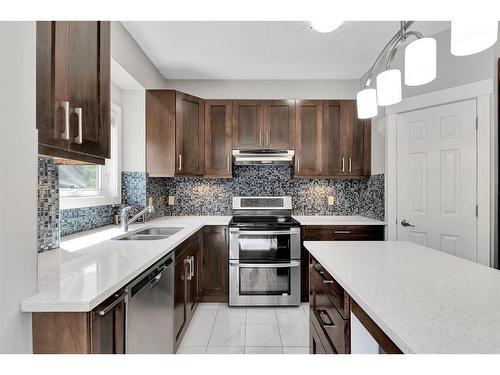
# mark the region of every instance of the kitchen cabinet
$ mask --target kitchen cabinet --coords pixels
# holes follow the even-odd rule
[[[295,115],[294,111],[295,103],[293,100],[267,100],[263,101],[255,100],[237,100],[233,102],[233,149],[294,149],[294,121]]]
[[[229,256],[228,251],[228,226],[205,226],[202,233],[202,251],[201,280],[200,284],[201,288],[201,302],[217,302],[224,303],[228,301],[228,270],[229,266],[228,261]]]
[[[33,353],[38,354],[125,354],[125,293],[120,290],[90,312],[38,312],[32,314],[33,330]]]
[[[295,104],[293,100],[275,100],[271,101],[263,101],[263,147],[271,149],[294,149],[294,130],[295,114],[294,110]]]
[[[199,98],[179,92],[176,92],[176,154],[176,175],[198,176],[204,174],[204,101]]]
[[[175,248],[174,294],[174,331],[175,343],[174,347],[176,351],[180,344],[199,301],[199,286],[200,264],[200,237],[198,232]]]
[[[302,241],[384,241],[384,225],[305,225],[301,227],[301,237]],[[309,297],[309,272],[308,261],[309,253],[302,243],[301,262],[301,280],[301,298],[302,302],[307,302]]]
[[[348,294],[324,268],[311,255],[309,265],[310,289],[310,323],[314,328],[317,337],[310,343],[315,346],[315,342],[321,342],[323,348],[319,349],[319,353],[350,354],[350,298]],[[318,351],[318,343],[315,347],[310,347],[310,352]]]
[[[253,100],[237,100],[233,102],[233,149],[259,149],[263,148],[263,137],[262,133],[263,129],[263,106],[261,101]]]
[[[207,100],[205,103],[205,177],[232,178],[232,102],[224,100]]]
[[[204,174],[205,158],[204,100],[196,97],[172,90],[146,90],[146,169],[150,176],[155,177],[194,176],[200,176]]]
[[[296,102],[296,118],[295,141],[295,177],[309,177],[320,176],[322,172],[322,126],[323,122],[322,119],[323,107],[321,101],[300,100]]]
[[[371,151],[370,147],[371,141],[371,122],[366,120],[358,120],[355,101],[348,100],[330,101],[310,101],[302,100],[296,102],[296,148],[295,177],[348,178],[362,178],[370,176]]]
[[[110,157],[110,118],[111,114],[110,103],[110,23],[106,21],[45,21],[37,23],[36,67],[36,124],[38,131],[39,154],[71,160],[76,162],[104,164],[104,159]]]

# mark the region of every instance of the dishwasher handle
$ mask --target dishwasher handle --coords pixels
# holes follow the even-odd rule
[[[165,269],[166,269],[174,263],[172,257],[168,257],[165,261],[161,263],[145,276],[135,283],[130,287],[130,298],[132,298],[142,290],[143,290],[148,284],[150,288],[154,288],[157,285],[161,278],[161,276]]]

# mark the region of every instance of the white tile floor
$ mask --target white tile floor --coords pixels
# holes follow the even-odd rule
[[[309,354],[309,308],[308,304],[303,304],[299,307],[283,307],[269,308],[251,307],[247,308],[229,307],[225,304],[211,303],[200,303],[178,350],[177,354]]]

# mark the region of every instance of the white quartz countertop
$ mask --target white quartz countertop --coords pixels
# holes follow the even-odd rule
[[[387,224],[383,221],[369,218],[361,216],[292,216],[303,225],[385,225]]]
[[[306,241],[304,245],[308,250],[342,286],[347,292],[404,353],[500,353],[500,271],[435,250],[409,242],[349,242],[345,241],[331,242]]]
[[[90,311],[119,289],[124,286],[170,252],[177,246],[205,225],[228,225],[231,216],[171,216],[150,221],[145,224],[130,225],[129,232],[145,227],[164,226],[180,226],[185,228],[167,239],[150,241],[116,241],[110,239],[123,234],[118,226],[108,226],[76,235],[63,238],[60,249],[43,252],[38,257],[38,294],[22,301],[21,310],[25,312]]]

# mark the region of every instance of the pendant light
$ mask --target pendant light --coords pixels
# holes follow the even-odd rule
[[[427,37],[423,37],[412,42],[406,47],[405,52],[404,64],[405,68],[405,84],[409,86],[416,86],[425,84],[431,82],[436,78],[436,67],[437,63],[436,40],[433,38]]]
[[[456,56],[462,56],[471,55],[482,51],[492,46],[497,41],[498,33],[498,21],[484,20],[471,20],[467,21],[451,21],[451,53]]]
[[[371,118],[377,116],[378,112],[377,101],[377,95],[375,89],[365,88],[357,93],[357,110],[359,119],[366,119]]]
[[[378,74],[376,79],[377,95],[377,101],[379,106],[386,106],[398,103],[402,100],[401,73],[400,69],[390,69]]]

